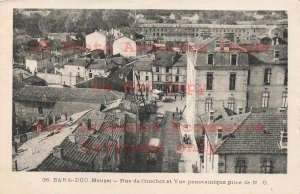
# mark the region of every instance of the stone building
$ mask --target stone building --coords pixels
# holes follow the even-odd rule
[[[253,109],[253,111],[273,110],[277,111],[278,108],[283,110],[287,108],[288,104],[288,73],[287,46],[284,42],[277,38],[273,38],[268,44],[258,45],[259,48],[265,48],[259,50],[255,49],[250,51],[249,64],[250,62],[249,80],[248,85],[247,100],[248,102],[247,107]]]
[[[247,98],[246,98],[248,74],[249,67],[248,54],[247,50],[227,40],[220,37],[216,37],[203,41],[199,41],[192,46],[187,54],[187,87],[186,91],[187,99],[187,107],[186,116],[188,124],[192,126],[196,123],[194,118],[212,109],[222,107],[226,107],[231,110],[240,114],[245,112],[245,108],[247,103]]]

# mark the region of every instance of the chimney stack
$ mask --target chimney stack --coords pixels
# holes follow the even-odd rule
[[[53,156],[57,157],[58,158],[62,158],[62,148],[59,146],[55,146],[53,149]]]
[[[75,134],[70,134],[68,137],[69,141],[73,143],[76,143]]]

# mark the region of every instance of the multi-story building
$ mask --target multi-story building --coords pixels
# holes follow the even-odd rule
[[[287,173],[287,143],[288,139],[287,124],[287,113],[254,113],[250,112],[245,114],[233,115],[228,115],[221,112],[220,109],[201,116],[203,122],[207,122],[203,126],[205,129],[205,137],[202,161],[201,164],[201,173],[260,173],[264,174],[271,173]]]
[[[286,109],[288,105],[288,89],[287,87],[288,81],[287,52],[287,46],[284,41],[277,37],[276,37],[267,43],[269,44],[258,45],[259,49],[264,47],[264,49],[258,51],[255,49],[251,51],[251,55],[249,59],[250,66],[248,88],[247,98],[248,102],[247,107],[257,111],[257,110],[276,109]]]
[[[274,26],[260,25],[238,25],[206,24],[177,24],[157,23],[152,24],[136,24],[135,28],[136,28],[137,32],[142,34],[148,39],[156,39],[161,38],[167,41],[186,41],[191,38],[200,36],[205,37],[205,36],[209,37],[212,34],[229,35],[233,37],[232,41],[237,42],[240,40],[249,40],[252,36],[259,37],[266,36],[270,33],[270,29],[274,29]]]
[[[247,50],[227,40],[220,37],[215,37],[202,42],[198,42],[192,47],[197,48],[193,52],[191,48],[187,54],[187,87],[186,91],[187,99],[187,105],[186,116],[188,124],[192,126],[196,124],[194,118],[204,113],[219,107],[226,107],[235,112],[244,113],[247,102],[246,100],[248,73],[249,67],[248,54]]]
[[[101,50],[106,54],[109,49],[110,49],[108,43],[108,32],[104,31],[97,31],[96,29],[96,31],[90,34],[86,35],[86,48],[92,51],[95,50]]]
[[[184,92],[185,90],[186,72],[186,60],[185,56],[173,51],[169,51],[165,50],[167,51],[158,51],[155,58],[152,68],[153,76],[153,86],[154,88],[165,92],[165,93]]]
[[[149,101],[150,94],[153,88],[153,75],[152,71],[153,59],[149,58],[141,58],[136,61],[135,60],[133,71],[133,72],[134,92],[139,95],[143,95],[147,101],[148,99]]]

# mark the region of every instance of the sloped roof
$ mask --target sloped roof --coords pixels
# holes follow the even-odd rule
[[[49,116],[54,116],[58,117],[62,114],[65,113],[63,114],[71,115],[77,112],[83,111],[85,110],[94,109],[99,110],[101,105],[100,103],[81,102],[63,101],[57,101]]]
[[[64,64],[66,67],[67,65],[74,66],[80,66],[84,67],[88,65],[90,62],[88,61],[84,58],[74,58],[73,61],[70,61]]]
[[[46,86],[47,86],[47,82],[43,79],[35,75],[33,75],[33,76],[25,78],[24,81],[33,85]]]
[[[50,154],[34,171],[48,171],[67,172],[87,172],[88,170],[89,169],[82,165],[79,165],[75,163],[58,158],[54,156],[52,155],[54,154]]]
[[[55,102],[60,100],[63,101],[87,102],[96,102],[103,103],[105,94],[107,100],[114,100],[124,96],[124,93],[111,90],[100,90],[89,88],[60,88],[56,87],[38,86],[25,86],[25,87],[15,92],[14,97],[15,100],[38,101],[41,102]]]
[[[187,65],[187,59],[185,53],[184,55],[180,55],[179,59],[174,63],[173,67],[186,67]]]
[[[106,71],[111,68],[115,66],[110,63],[107,63],[105,59],[95,59],[89,63],[86,68],[89,69],[97,69]]]
[[[208,112],[200,116],[195,117],[195,124],[198,125],[197,130],[195,130],[195,133],[196,137],[201,137],[202,135],[203,129],[207,124],[209,121],[209,114]],[[222,107],[214,110],[213,118],[213,122],[214,122],[220,119],[225,118],[229,116],[237,115],[236,114],[236,113],[227,108],[223,107]]]
[[[135,114],[138,114],[139,108],[139,106],[137,102],[135,102],[128,100],[124,98],[119,98],[121,99],[118,99],[114,101],[110,104],[109,103],[103,111],[104,112],[110,111],[110,110],[118,108]]]
[[[134,62],[134,70],[139,71],[146,71],[151,72],[152,70],[153,60],[151,59],[138,59],[138,60]]]
[[[245,120],[249,115],[249,113],[245,113],[247,114],[242,114],[223,117],[219,119],[212,123],[205,126],[206,133],[209,141],[212,146],[211,147],[213,152],[221,145],[224,140],[223,138],[225,138],[236,130]],[[222,139],[218,139],[218,129],[221,128],[222,130]]]
[[[288,153],[286,149],[280,149],[281,133],[282,130],[287,129],[287,113],[251,113],[241,126],[235,131],[233,136],[228,138],[217,150],[217,154],[240,154],[244,153],[271,154],[284,154]]]
[[[287,45],[258,45],[255,47],[251,49],[253,50],[249,51],[251,55],[250,56],[249,58],[250,64],[259,64],[263,63],[272,64],[287,64],[288,59],[287,54]],[[279,58],[277,59],[274,58],[274,54],[275,50],[278,51],[279,51]]]
[[[57,132],[47,130],[47,131],[43,132],[38,136],[26,142],[18,148],[18,153],[16,158],[18,162],[18,166],[19,170],[30,170],[34,169],[46,159],[52,151],[54,147],[61,144],[67,136],[73,132],[78,126],[78,120],[85,114],[91,110],[79,112],[72,115],[73,120],[72,122],[60,123],[67,125]]]

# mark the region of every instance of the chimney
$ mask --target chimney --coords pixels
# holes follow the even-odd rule
[[[62,122],[67,120],[67,114],[66,113],[62,113],[61,116],[61,120]]]
[[[107,105],[106,94],[104,94],[104,106],[106,106]]]
[[[58,158],[62,158],[62,148],[59,146],[55,146],[53,149],[53,156]]]
[[[75,134],[70,134],[68,137],[69,141],[73,143],[76,143]]]
[[[100,111],[102,111],[107,107],[103,104],[101,104],[100,109]]]

